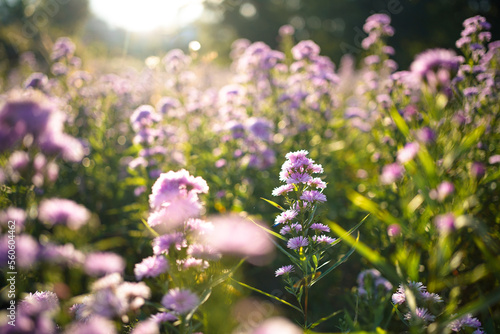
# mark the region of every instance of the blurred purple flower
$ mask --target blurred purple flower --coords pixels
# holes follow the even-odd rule
[[[39,244],[34,238],[29,235],[25,234],[16,235],[15,242],[16,247],[15,251],[16,259],[16,266],[20,268],[27,269],[33,265],[37,261],[39,253]],[[9,245],[9,240],[8,235],[4,234],[0,239],[0,267],[7,267]]]
[[[57,61],[61,59],[62,58],[71,58],[76,48],[75,44],[74,44],[70,38],[66,37],[61,37],[56,40],[56,41],[53,46],[51,54],[51,59],[55,61]]]
[[[398,150],[397,155],[397,159],[399,163],[405,163],[413,159],[417,154],[420,148],[418,143],[416,142],[410,142],[405,145],[402,149]]]
[[[25,81],[23,85],[25,89],[31,88],[36,89],[43,90],[47,84],[48,83],[48,79],[46,75],[42,73],[36,72],[30,75]]]
[[[439,232],[443,233],[447,233],[455,229],[455,217],[452,213],[449,213],[445,214],[439,215],[434,218],[434,223]]]
[[[399,224],[392,224],[388,226],[387,230],[387,234],[391,237],[395,237],[401,235],[401,228]]]
[[[87,321],[74,322],[66,328],[65,334],[113,334],[117,333],[115,326],[113,322],[101,316],[91,316]]]
[[[486,170],[485,165],[479,162],[473,162],[470,168],[471,175],[475,178],[480,178],[485,175]]]
[[[314,58],[319,55],[320,51],[320,47],[315,43],[311,40],[303,40],[293,47],[291,51],[292,55],[295,60],[309,59],[310,60]]]
[[[141,280],[145,277],[156,277],[161,274],[166,272],[169,268],[169,264],[165,256],[161,255],[154,255],[143,259],[142,262],[136,264],[134,269],[134,273],[137,280]]]
[[[67,199],[51,198],[53,199],[44,199],[40,204],[38,218],[49,226],[60,225],[64,225],[73,230],[77,230],[87,222],[90,218],[90,212],[85,207]]]
[[[103,276],[108,274],[117,273],[123,273],[125,266],[125,262],[122,257],[116,254],[108,252],[99,252],[93,253],[87,255],[84,265],[85,272],[89,275],[94,276]]]
[[[380,179],[383,184],[390,184],[396,181],[401,179],[403,177],[404,169],[403,167],[398,164],[394,163],[393,164],[385,165],[382,170],[382,175],[381,173]]]
[[[225,254],[243,257],[248,257],[248,261],[253,264],[260,265],[268,263],[272,258],[274,247],[269,235],[260,227],[254,223],[236,215],[231,215],[227,216],[220,216],[212,218],[214,229],[208,232],[203,236],[203,240],[206,245],[218,252]]]
[[[146,319],[148,320],[143,320],[138,322],[134,327],[130,334],[160,334],[160,330],[158,322],[155,321],[151,319]]]
[[[14,207],[8,207],[7,209],[0,211],[0,226],[7,226],[8,222],[10,221],[14,222],[15,226],[15,230],[17,234],[24,230],[24,227],[27,215],[25,211],[22,209]]]
[[[187,289],[174,288],[169,290],[162,299],[161,304],[166,308],[178,314],[186,314],[193,310],[199,303],[199,297],[194,293]]]
[[[417,131],[416,135],[419,141],[426,144],[434,142],[436,138],[436,136],[433,130],[432,130],[428,127],[423,127]]]
[[[284,25],[279,28],[279,34],[280,36],[293,35],[295,32],[295,30],[293,26],[286,24],[288,25]]]

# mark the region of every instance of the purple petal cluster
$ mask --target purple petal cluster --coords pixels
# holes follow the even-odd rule
[[[199,199],[198,194],[207,193],[209,188],[205,180],[200,177],[191,176],[188,171],[183,169],[177,172],[170,171],[167,173],[162,173],[153,185],[151,194],[149,200],[151,211],[148,221],[150,226],[163,233],[175,228],[190,218],[197,217],[200,213],[202,209],[202,205]]]
[[[83,226],[90,218],[90,212],[85,207],[67,199],[53,198],[43,200],[40,204],[38,218],[49,226],[60,225],[64,225],[73,230],[76,230]]]
[[[161,274],[166,272],[169,268],[169,264],[166,258],[162,255],[153,255],[142,260],[142,262],[136,264],[134,269],[134,273],[137,280],[141,280],[145,277],[156,277]]]
[[[183,289],[175,288],[168,291],[163,297],[161,303],[164,307],[176,314],[182,315],[188,313],[198,306],[199,302],[199,297],[194,293],[187,289]]]

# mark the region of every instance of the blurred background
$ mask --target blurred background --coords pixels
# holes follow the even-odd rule
[[[462,28],[461,23],[464,19],[477,14],[484,16],[492,25],[492,35],[498,37],[500,31],[499,18],[500,2],[491,0],[253,0],[15,0],[0,0],[0,68],[3,74],[16,65],[23,51],[32,50],[41,61],[48,57],[45,46],[52,43],[59,36],[69,36],[84,45],[89,57],[132,57],[142,59],[152,55],[164,55],[166,51],[175,48],[194,51],[208,56],[218,63],[229,63],[230,44],[237,38],[246,38],[252,41],[262,41],[275,48],[278,42],[276,37],[280,26],[290,23],[295,29],[296,40],[311,39],[321,46],[322,54],[330,57],[336,64],[346,52],[358,56],[362,53],[360,42],[365,36],[362,28],[365,18],[374,13],[385,13],[390,15],[396,32],[389,42],[396,50],[395,60],[399,63],[401,69],[406,69],[416,53],[432,47],[444,47],[453,48]]]

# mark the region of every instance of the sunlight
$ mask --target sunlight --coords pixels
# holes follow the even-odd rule
[[[174,30],[184,26],[192,22],[201,16],[203,9],[203,0],[144,0],[140,1],[136,0],[91,0],[91,9],[95,15],[104,20],[112,26],[123,28],[130,31],[139,32],[148,32],[159,28],[167,30]]]

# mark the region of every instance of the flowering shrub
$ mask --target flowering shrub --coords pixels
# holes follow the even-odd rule
[[[31,52],[23,55],[21,64],[0,81],[0,262],[2,282],[0,325],[2,333],[269,333],[331,332],[492,333],[500,331],[499,246],[499,83],[500,43],[488,32],[491,26],[481,15],[465,20],[455,50],[436,48],[418,53],[408,70],[398,69],[389,40],[395,32],[388,15],[374,13],[364,24],[363,56],[358,68],[347,54],[337,67],[311,39],[295,43],[292,26],[280,28],[280,51],[260,42],[235,40],[231,54],[233,61],[229,68],[218,68],[180,50],[170,50],[163,58],[149,57],[142,68],[111,70],[110,63],[88,62],[70,38],[59,38],[46,53],[50,64],[45,69]],[[14,325],[7,306],[16,304]],[[277,200],[260,200],[272,194]]]

